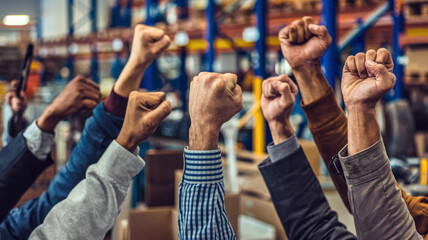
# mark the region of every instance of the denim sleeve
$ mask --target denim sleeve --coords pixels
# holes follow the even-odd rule
[[[85,176],[87,168],[98,161],[109,145],[117,136],[123,124],[123,119],[112,115],[105,111],[103,107],[103,103],[100,103],[94,111],[94,115],[87,120],[82,136],[77,145],[72,152],[66,164],[58,173],[51,182],[48,191],[44,192],[39,198],[33,199],[27,202],[19,208],[12,210],[4,222],[0,226],[0,239],[28,239],[32,231],[43,222],[44,219],[53,206],[66,198],[71,191]]]

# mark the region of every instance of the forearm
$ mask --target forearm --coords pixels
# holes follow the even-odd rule
[[[114,86],[114,91],[120,96],[124,97],[128,97],[131,92],[139,89],[141,81],[145,71],[147,68],[146,64],[140,64],[136,61],[130,59],[125,66],[120,75],[117,81]]]
[[[144,166],[144,161],[135,153],[133,154],[114,141],[113,141],[108,148],[97,164],[91,166],[86,173],[86,178],[79,183],[70,193],[68,197],[53,208],[46,217],[42,225],[35,229],[29,239],[86,239],[84,238],[97,239],[102,238],[114,224],[116,217],[120,210],[120,206],[124,200],[132,179]]]
[[[312,103],[317,100],[323,97],[330,87],[327,81],[322,72],[320,59],[318,60],[306,65],[301,66],[296,69],[293,69],[293,73],[295,77],[299,87],[301,94],[303,103],[307,105]]]
[[[351,156],[356,153],[368,148],[377,142],[380,138],[380,131],[379,126],[376,119],[375,110],[370,108],[354,107],[348,107],[348,154]]]

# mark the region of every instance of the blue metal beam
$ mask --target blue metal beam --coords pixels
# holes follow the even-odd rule
[[[335,80],[339,73],[337,68],[338,64],[338,54],[336,41],[337,23],[337,0],[322,0],[322,13],[323,19],[329,33],[332,38],[332,42],[330,46],[324,55],[322,59],[322,64],[325,71],[325,76],[332,88],[335,89]]]
[[[362,32],[358,34],[358,35],[355,39],[353,46],[353,54],[355,55],[359,53],[360,52],[365,52],[365,32]],[[358,26],[362,26],[363,24],[363,22],[361,18],[358,18],[357,21]]]
[[[266,78],[266,23],[266,18],[265,14],[267,10],[267,4],[265,0],[257,0],[256,3],[255,7],[257,22],[257,27],[259,35],[259,38],[256,43],[256,48],[258,59],[258,64],[256,69],[255,70],[255,75],[261,77],[262,79]]]
[[[180,92],[181,99],[182,105],[182,109],[183,111],[187,111],[187,105],[188,107],[187,101],[188,79],[188,77],[186,72],[186,68],[187,48],[185,47],[181,47],[180,52],[180,74],[177,80],[177,88]],[[180,20],[184,20],[188,18],[188,0],[177,0],[176,2],[178,9],[178,17]]]
[[[68,43],[69,47],[71,43],[70,41],[74,34],[74,30],[73,13],[74,0],[68,0],[67,9],[67,14],[68,34]],[[74,58],[70,52],[68,52],[68,57],[66,62],[66,66],[69,70],[69,79],[67,80],[71,80],[73,78],[74,74]]]
[[[91,55],[92,53],[91,60],[91,76],[93,81],[97,83],[101,82],[100,81],[99,76],[99,60],[97,51],[95,43],[92,43],[91,50],[92,50]],[[91,32],[96,35],[97,29],[97,16],[96,12],[97,8],[97,0],[91,0],[90,3],[90,10],[89,15],[91,22]]]
[[[214,46],[215,42],[215,37],[217,30],[217,25],[214,18],[215,12],[215,1],[213,0],[208,0],[208,4],[206,12],[207,32],[207,36],[208,49],[206,55],[206,67],[208,72],[213,72],[214,70],[215,50]]]
[[[150,91],[150,90],[154,90],[156,85],[156,76],[157,70],[156,59],[148,68],[145,73],[143,80],[141,84],[141,87],[146,89]],[[157,5],[158,1],[156,0],[147,0],[146,3],[146,19],[145,24],[151,26],[152,26],[156,23],[157,9]]]
[[[396,83],[394,88],[393,95],[394,99],[399,99],[403,97],[404,91],[403,75],[404,69],[403,65],[400,62],[400,57],[402,56],[401,41],[401,35],[403,31],[404,27],[404,17],[402,7],[398,5],[397,0],[389,0],[390,5],[393,10],[392,13],[392,17],[394,22],[393,31],[393,36],[392,45],[393,53],[392,55],[394,63],[394,68],[393,72],[396,77]]]
[[[338,51],[341,52],[352,43],[355,42],[360,35],[365,32],[373,25],[384,15],[391,9],[390,7],[390,3],[385,3],[377,9],[369,16],[365,22],[360,25],[356,27],[348,34],[346,36],[340,44],[339,43]],[[324,0],[324,2],[330,2],[335,0]],[[324,6],[323,8],[323,15],[324,13]]]

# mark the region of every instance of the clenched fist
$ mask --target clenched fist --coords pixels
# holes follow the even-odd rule
[[[23,114],[27,107],[27,99],[25,93],[23,92],[20,93],[21,98],[17,97],[15,92],[18,86],[18,81],[14,79],[11,83],[11,91],[7,92],[5,96],[5,103],[9,105],[11,109],[14,114]]]
[[[192,80],[190,87],[189,106],[189,111],[191,119],[191,127],[189,131],[189,148],[195,150],[205,150],[202,148],[216,148],[217,140],[221,126],[241,110],[243,106],[242,91],[239,85],[237,85],[237,75],[228,73],[224,74],[202,72]],[[209,140],[210,144],[203,143]]]
[[[89,79],[82,76],[78,76],[74,78],[54,100],[48,107],[37,121],[38,126],[44,131],[48,132],[52,132],[55,127],[57,123],[65,117],[80,111],[89,111],[93,110],[100,101],[102,96],[99,89],[99,86]]]
[[[341,86],[345,104],[348,110],[355,107],[374,108],[376,104],[384,95],[394,87],[396,80],[396,76],[392,73],[393,67],[392,57],[387,50],[382,48],[377,51],[369,50],[366,54],[362,53],[359,53],[355,56],[349,56],[346,61],[343,71],[342,82],[342,86]]]
[[[332,40],[325,26],[315,25],[313,17],[303,17],[305,18],[293,21],[292,24],[282,29],[279,33],[280,44],[283,55],[289,63],[292,68],[294,69],[307,64],[310,64],[315,61],[319,61],[322,56],[331,44]]]
[[[261,108],[264,116],[270,127],[275,144],[277,144],[283,141],[294,133],[289,119],[295,103],[298,89],[295,83],[286,75],[282,75],[277,77],[273,77],[263,81],[262,90]]]
[[[129,61],[137,64],[143,66],[147,67],[166,49],[167,49],[171,42],[169,36],[165,35],[164,31],[157,28],[147,26],[142,24],[139,24],[135,26],[132,48]]]
[[[141,142],[149,138],[155,131],[160,123],[171,111],[171,106],[170,102],[165,100],[165,92],[141,92],[135,91],[130,94],[123,126],[118,136],[117,141],[118,143],[130,151],[133,152]]]

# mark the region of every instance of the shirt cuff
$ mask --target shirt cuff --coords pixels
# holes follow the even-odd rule
[[[184,166],[183,181],[192,184],[208,184],[217,183],[223,181],[223,173],[221,157],[221,150],[219,149],[215,150],[199,151],[190,150],[186,147],[184,150],[185,168]]]
[[[388,157],[383,142],[382,137],[381,139],[368,148],[361,151],[351,156],[348,156],[348,152],[347,145],[340,151],[338,155],[343,169],[344,174],[346,179],[350,179],[357,178],[361,177],[376,171],[387,163],[389,158]]]
[[[295,134],[294,133],[291,137],[284,141],[276,145],[275,146],[272,142],[267,146],[267,150],[270,157],[271,162],[275,162],[285,158],[291,155],[296,152],[299,148],[299,144],[297,140],[297,138]]]
[[[145,166],[145,161],[138,155],[139,151],[139,147],[132,153],[126,149],[114,140],[113,140],[97,164],[98,166],[100,176],[107,176],[111,178],[121,185],[127,186],[134,176],[138,174]]]
[[[25,138],[27,146],[31,153],[32,153],[40,160],[46,160],[48,155],[51,151],[52,147],[54,143],[54,134],[44,132],[37,126],[36,121],[33,121],[26,129],[23,134],[24,139]]]

